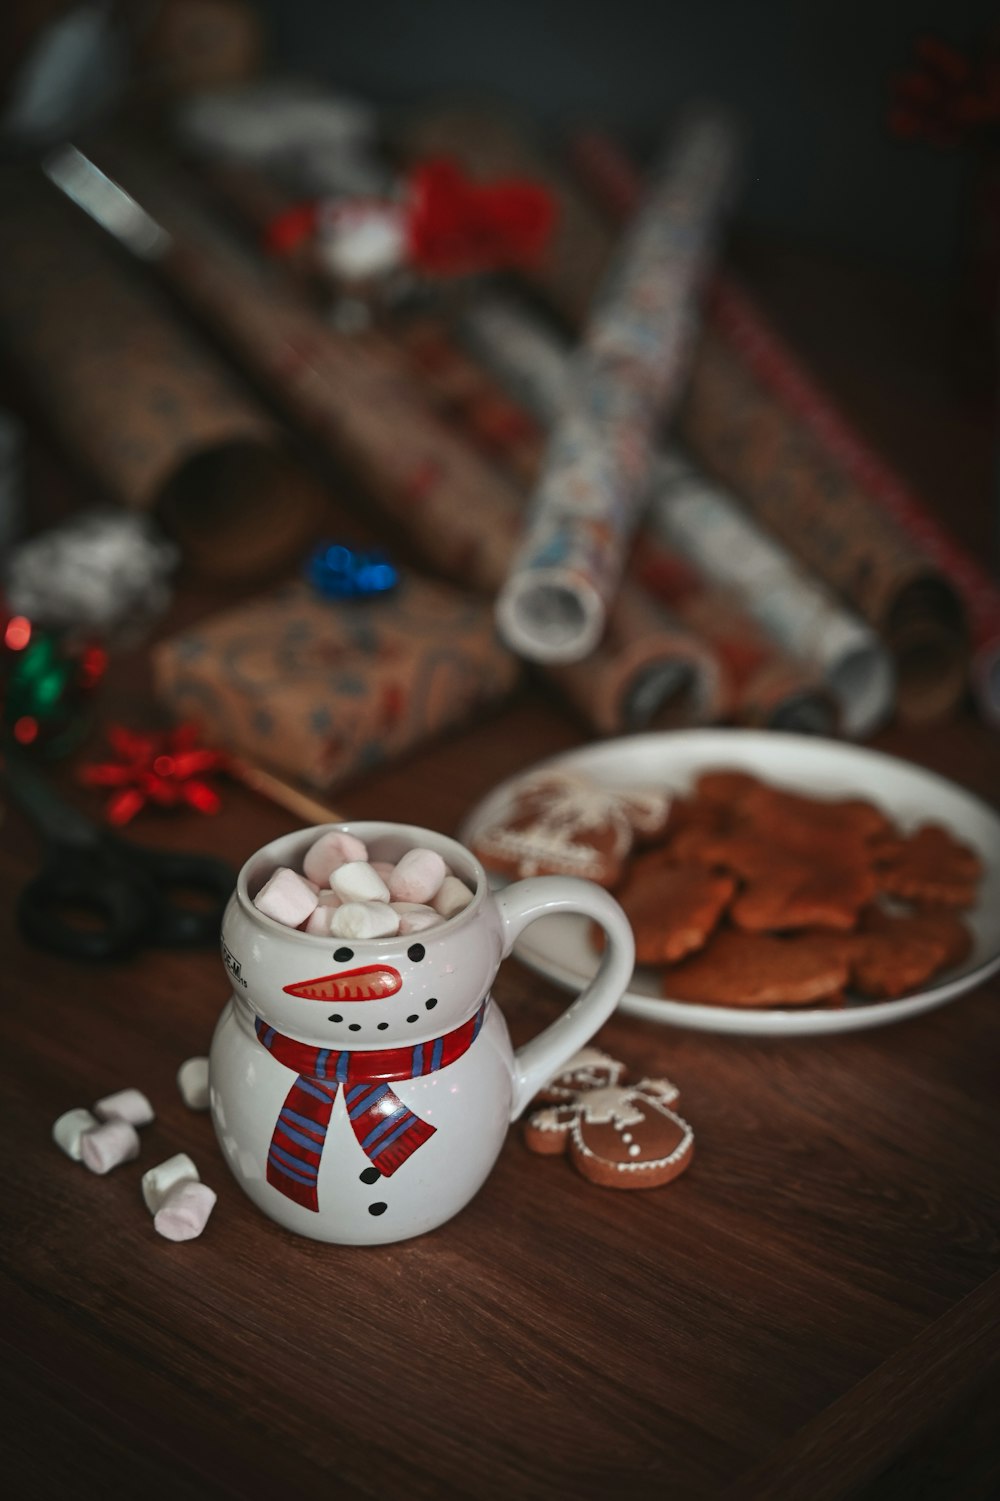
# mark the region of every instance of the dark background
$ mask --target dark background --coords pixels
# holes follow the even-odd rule
[[[953,272],[960,257],[973,173],[970,153],[893,140],[885,120],[890,78],[911,64],[915,38],[929,32],[965,49],[1000,20],[1000,7],[982,0],[873,0],[869,4],[827,0],[701,0],[685,4],[639,0],[388,0],[257,0],[277,61],[384,104],[406,104],[433,92],[482,93],[520,105],[548,125],[595,119],[617,129],[636,146],[648,146],[676,106],[692,96],[714,95],[739,111],[748,129],[747,176],[739,219],[747,227],[890,265],[940,273]]]

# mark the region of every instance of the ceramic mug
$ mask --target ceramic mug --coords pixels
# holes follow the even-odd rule
[[[635,945],[627,918],[606,890],[576,877],[547,876],[525,879],[493,894],[482,865],[457,841],[418,827],[379,821],[310,827],[273,841],[246,861],[222,921],[222,944],[233,992],[216,1028],[210,1055],[210,1099],[215,1129],[227,1162],[244,1191],[265,1213],[293,1232],[343,1245],[387,1243],[427,1232],[455,1215],[481,1187],[501,1150],[508,1127],[540,1089],[589,1041],[616,1006],[632,975]],[[305,853],[320,835],[336,827],[363,839],[373,860],[397,861],[411,847],[434,848],[474,895],[465,910],[417,934],[366,940],[307,935],[257,911],[252,899],[279,865],[301,870]],[[516,1051],[489,988],[523,928],[541,916],[573,911],[597,922],[608,935],[601,966],[590,985],[539,1035]]]

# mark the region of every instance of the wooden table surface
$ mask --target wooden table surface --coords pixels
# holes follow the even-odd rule
[[[5,1081],[2,1368],[6,1469],[20,1497],[621,1497],[989,1497],[1000,1487],[1000,1453],[993,1429],[1000,1384],[999,982],[901,1025],[832,1038],[763,1040],[702,1034],[617,1015],[597,1040],[638,1074],[671,1076],[698,1139],[689,1173],[663,1191],[617,1193],[591,1187],[564,1161],[530,1156],[515,1126],[484,1189],[456,1219],[426,1237],[382,1248],[344,1249],[295,1238],[258,1213],[229,1177],[207,1116],[186,1109],[174,1084],[180,1061],[206,1051],[228,988],[218,953],[147,952],[121,965],[85,967],[29,949],[16,931],[11,899],[37,864],[36,836],[12,806],[0,827]],[[502,710],[396,764],[339,788],[335,800],[350,816],[412,820],[453,834],[473,802],[501,778],[587,738],[584,726],[531,682]],[[60,1154],[48,1134],[58,1114],[130,1084],[145,1090],[157,1110],[138,1159],[100,1179]],[[216,819],[144,817],[134,837],[164,846],[208,848],[235,863],[296,823],[288,813],[234,783]],[[1000,739],[967,711],[947,726],[887,729],[874,744],[945,774],[997,805]],[[203,1238],[180,1246],[157,1238],[138,1191],[142,1171],[179,1150],[190,1154],[220,1198]],[[512,961],[503,967],[494,992],[518,1044],[556,1016],[565,994]],[[963,420],[924,389],[913,398],[937,412],[965,503],[957,512],[963,539],[984,548],[988,521],[973,502],[986,450],[958,452]],[[833,293],[824,320],[806,300],[799,311],[832,381],[850,388],[851,368]],[[142,649],[114,663],[103,711],[138,721],[149,703]],[[854,355],[859,404],[903,426],[870,373],[860,327]],[[213,603],[184,593],[160,634]],[[895,454],[924,462],[926,423]],[[804,279],[782,279],[793,312]]]

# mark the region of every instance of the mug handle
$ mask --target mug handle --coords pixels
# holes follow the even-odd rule
[[[503,958],[507,957],[524,928],[540,917],[561,912],[579,914],[594,920],[605,930],[607,941],[598,972],[580,995],[543,1032],[515,1052],[511,1121],[518,1116],[536,1093],[562,1069],[572,1056],[588,1043],[616,1007],[632,976],[634,961],[634,939],[628,919],[619,904],[607,891],[591,882],[576,877],[542,876],[521,880],[495,894],[503,935]]]

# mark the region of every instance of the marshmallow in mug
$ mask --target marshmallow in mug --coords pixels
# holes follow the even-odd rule
[[[279,866],[253,899],[258,910],[284,924],[314,935],[360,939],[385,937],[417,932],[445,921],[465,908],[474,894],[449,868],[438,852],[417,846],[405,852],[397,862],[370,861],[364,842],[345,831],[335,830],[322,834],[305,854],[302,873]]]

